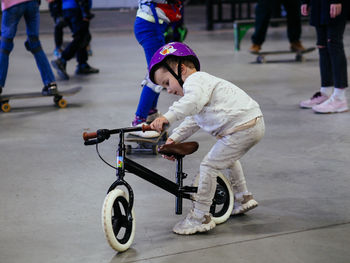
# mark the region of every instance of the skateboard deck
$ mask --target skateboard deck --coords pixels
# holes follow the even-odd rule
[[[155,155],[158,153],[157,149],[158,145],[164,144],[168,137],[168,133],[165,129],[160,135],[160,136],[153,138],[145,138],[138,136],[130,134],[129,133],[125,139],[126,142],[136,143],[136,146],[133,147],[131,144],[127,145],[126,152],[127,154],[140,153],[150,153]]]
[[[257,56],[256,61],[258,63],[266,63],[266,56],[274,55],[291,54],[295,54],[295,61],[301,62],[305,61],[304,54],[314,51],[317,48],[313,47],[310,47],[303,51],[292,51],[288,50],[274,51],[253,52],[251,53]]]
[[[65,108],[67,105],[67,101],[62,97],[66,96],[70,96],[74,95],[80,91],[81,91],[82,87],[78,86],[79,87],[74,87],[69,89],[63,90],[59,90],[57,94],[51,95],[42,95],[41,92],[16,93],[12,94],[1,94],[0,96],[0,100],[1,110],[4,112],[9,112],[11,108],[9,104],[9,100],[23,99],[38,98],[53,97],[53,100],[55,104],[56,105],[60,108]]]

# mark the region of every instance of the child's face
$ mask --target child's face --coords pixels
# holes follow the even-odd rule
[[[156,70],[154,74],[155,74],[154,77],[157,84],[165,88],[166,88],[168,93],[177,95],[182,96],[184,95],[183,90],[179,83],[176,79],[169,71],[162,67],[157,70]]]

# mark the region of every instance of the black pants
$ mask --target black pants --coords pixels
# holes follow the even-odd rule
[[[73,39],[64,50],[61,56],[64,60],[68,61],[69,60],[76,55],[77,60],[79,65],[87,63],[88,58],[88,54],[86,48],[90,41],[91,37],[89,30],[89,22],[83,20],[80,9],[76,8],[74,9],[69,9],[63,10],[63,15],[71,30],[73,34]]]
[[[266,35],[269,24],[270,19],[273,12],[276,8],[276,6],[283,4],[287,13],[287,33],[289,41],[292,42],[299,41],[301,34],[301,27],[300,0],[259,0],[256,6],[255,12],[256,16],[255,21],[255,31],[252,37],[252,42],[255,44],[261,45],[265,40]]]
[[[345,19],[339,23],[322,26],[316,26],[317,38],[317,45],[324,48],[319,48],[321,83],[322,87],[328,87],[333,85],[338,88],[344,88],[348,86],[347,73],[347,61],[344,49],[343,40],[343,36],[346,24],[346,20]]]

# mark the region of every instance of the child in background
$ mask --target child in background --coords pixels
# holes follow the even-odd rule
[[[347,61],[344,49],[343,37],[347,19],[349,0],[302,0],[301,13],[305,16],[310,13],[310,24],[316,27],[317,39],[317,46],[319,50],[321,83],[320,91],[316,92],[311,98],[300,103],[300,108],[312,108],[315,113],[336,113],[345,112],[349,110],[345,93],[348,84],[347,75]],[[332,85],[334,85],[334,89],[332,93]]]
[[[201,128],[218,139],[216,143],[202,161],[200,165],[200,178],[193,210],[172,229],[176,234],[193,234],[197,232],[205,232],[215,227],[215,223],[212,219],[209,211],[216,188],[216,178],[219,171],[227,169],[229,178],[235,193],[235,205],[232,214],[240,214],[257,207],[258,203],[253,198],[252,194],[248,191],[245,179],[239,159],[263,137],[265,128],[262,113],[258,104],[241,89],[229,82],[200,71],[200,63],[195,53],[183,43],[173,42],[162,47],[155,53],[150,63],[149,72],[150,78],[153,82],[166,88],[169,93],[181,96],[179,100],[175,102],[163,116],[156,118],[150,126],[160,132],[165,124],[171,124],[178,120],[185,119],[173,132],[166,142],[167,144],[178,143],[185,140]]]
[[[136,39],[143,48],[148,66],[154,52],[165,44],[165,33],[169,24],[173,22],[179,21],[182,17],[180,10],[181,6],[181,1],[177,0],[139,0],[139,5],[134,26],[134,31]],[[132,122],[132,126],[142,125],[147,122],[149,122],[159,115],[157,108],[158,99],[161,87],[153,83],[149,78],[147,74],[141,84],[142,90],[134,119]],[[151,138],[161,135],[155,131],[148,131],[146,132],[132,132],[131,134],[143,137]]]
[[[0,95],[1,93],[6,81],[9,63],[9,56],[14,47],[14,40],[17,30],[17,26],[21,18],[24,17],[26,25],[27,40],[24,43],[27,50],[32,53],[36,61],[37,66],[40,72],[44,87],[42,90],[42,95],[52,95],[57,93],[57,87],[55,78],[45,53],[42,48],[39,38],[39,26],[40,22],[39,5],[39,1],[35,0],[1,0],[2,10],[1,34],[0,53]]]

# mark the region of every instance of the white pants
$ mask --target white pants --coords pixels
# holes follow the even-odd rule
[[[200,165],[200,176],[198,189],[194,204],[194,208],[202,211],[206,213],[209,212],[213,197],[214,197],[217,183],[215,181],[219,171],[227,170],[227,175],[233,189],[233,192],[243,192],[247,191],[246,183],[242,168],[239,159],[252,147],[261,140],[264,135],[265,127],[263,118],[261,116],[253,127],[233,133],[222,138],[217,141],[202,161]]]

